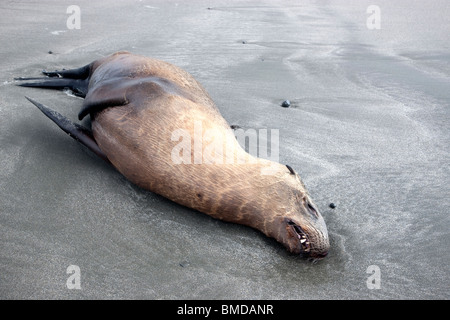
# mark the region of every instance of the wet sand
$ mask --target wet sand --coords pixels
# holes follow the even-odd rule
[[[68,1],[41,1],[1,4],[0,97],[0,299],[449,299],[449,184],[450,29],[448,0],[423,2],[399,1],[377,1],[381,11],[381,30],[369,30],[366,25],[368,1],[188,1],[108,1],[108,5],[91,1],[76,1],[81,10],[81,29],[69,30],[66,25]],[[24,98],[26,94],[76,121],[82,100],[63,92],[15,87],[14,76],[38,76],[42,69],[75,68],[121,49],[165,60],[186,69],[203,84],[228,122],[246,128],[279,129],[279,160],[298,171],[327,223],[332,248],[327,258],[315,264],[287,253],[281,245],[250,228],[218,221],[138,188],[63,133]],[[81,289],[67,289],[67,269],[72,264],[80,267]],[[368,267],[372,265],[379,266],[381,281],[379,289],[368,289]],[[291,108],[279,107],[286,98],[291,101]]]

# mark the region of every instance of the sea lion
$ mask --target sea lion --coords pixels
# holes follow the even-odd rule
[[[20,80],[35,80],[18,84],[27,87],[56,88],[69,88],[76,94],[85,98],[79,117],[80,120],[90,113],[93,132],[72,122],[53,110],[29,98],[31,102],[65,131],[113,166],[134,184],[163,196],[175,202],[207,214],[218,219],[250,226],[279,241],[291,252],[319,259],[327,255],[329,248],[329,240],[326,226],[323,218],[309,196],[299,176],[291,167],[267,160],[253,157],[240,146],[227,123],[204,88],[188,73],[180,68],[166,62],[125,52],[118,52],[77,69],[45,72],[46,78],[16,78]],[[196,127],[199,123],[203,127],[199,137],[208,139],[208,144],[192,149],[186,148],[181,162],[174,151],[179,143],[179,136],[174,138],[174,132],[181,130],[190,134],[189,143],[195,145]],[[199,163],[196,159],[204,160],[204,151],[214,145],[215,156],[225,156],[223,144],[225,140],[230,143],[234,161]],[[264,168],[270,168],[270,174],[263,174]]]

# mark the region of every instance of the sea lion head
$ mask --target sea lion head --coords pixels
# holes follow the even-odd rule
[[[323,218],[310,199],[306,196],[303,204],[299,206],[298,210],[294,216],[285,217],[282,222],[284,229],[282,232],[283,243],[291,252],[301,254],[316,259],[324,258],[328,253],[329,247],[330,247],[327,229]]]
[[[317,207],[310,198],[299,175],[291,171],[291,177],[286,177],[282,183],[278,185],[282,194],[290,194],[284,206],[278,207],[279,212],[276,213],[275,218],[273,222],[276,227],[276,234],[275,238],[285,246],[290,252],[314,259],[320,259],[326,256],[330,247],[327,229],[325,222]]]

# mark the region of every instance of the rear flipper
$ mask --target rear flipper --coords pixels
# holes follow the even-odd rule
[[[75,69],[55,71],[51,72],[45,71],[42,73],[48,77],[37,78],[39,77],[23,77],[15,78],[15,80],[23,81],[24,80],[35,80],[32,82],[26,82],[18,84],[19,86],[28,87],[33,87],[55,89],[61,89],[68,88],[73,91],[75,95],[80,96],[84,98],[86,96],[88,88],[91,66],[90,64],[83,67]]]
[[[49,77],[58,77],[76,79],[86,79],[89,77],[91,68],[91,64],[86,65],[80,68],[65,70],[56,70],[52,72],[46,71],[42,71],[43,74]]]
[[[108,163],[110,162],[105,154],[101,150],[97,144],[91,132],[86,128],[78,124],[72,122],[68,119],[59,113],[49,108],[42,104],[35,101],[30,98],[26,97],[27,99],[37,107],[49,118],[53,121],[65,132],[70,136],[84,145],[98,156]]]

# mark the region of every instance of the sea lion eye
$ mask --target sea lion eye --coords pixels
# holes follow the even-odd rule
[[[316,209],[308,202],[307,201],[307,206],[311,213],[312,212],[315,216],[315,217],[319,217],[318,216]]]

